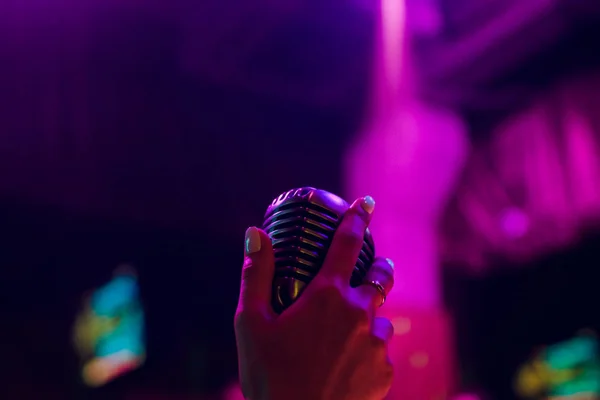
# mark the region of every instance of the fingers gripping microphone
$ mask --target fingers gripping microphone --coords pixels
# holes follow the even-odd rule
[[[272,240],[275,256],[275,275],[273,285],[272,306],[277,313],[281,313],[295,301],[318,272],[322,265],[333,238],[334,234],[340,223],[343,215],[349,207],[348,203],[339,197],[326,191],[308,187],[304,187],[283,193],[273,201],[266,211],[263,228]],[[373,262],[375,253],[373,239],[367,228],[360,255],[354,269],[350,283],[352,287],[360,286]]]

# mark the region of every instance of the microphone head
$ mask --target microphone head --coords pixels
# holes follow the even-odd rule
[[[272,305],[275,312],[280,313],[292,304],[300,295],[306,286],[316,276],[322,265],[335,233],[344,214],[349,209],[349,204],[339,197],[326,191],[308,187],[289,190],[273,200],[266,212],[263,227],[272,242],[275,255],[275,275],[273,285]],[[362,284],[367,272],[373,263],[375,255],[374,243],[368,228],[364,237],[363,246],[353,272],[350,285],[356,287]]]

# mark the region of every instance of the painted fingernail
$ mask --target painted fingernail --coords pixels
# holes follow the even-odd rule
[[[395,267],[393,260],[389,259],[391,258],[386,258],[386,262],[389,264],[392,269],[396,268]]]
[[[247,255],[255,253],[261,250],[261,237],[259,232],[256,227],[251,227],[246,230],[245,237],[245,254]]]
[[[361,206],[364,211],[370,214],[374,211],[375,205],[375,200],[370,196],[366,196],[362,199]]]

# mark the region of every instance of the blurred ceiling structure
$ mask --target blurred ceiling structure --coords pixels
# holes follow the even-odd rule
[[[548,84],[569,69],[586,61],[598,61],[584,46],[600,17],[600,6],[595,1],[543,0],[520,1],[516,0],[407,0],[408,24],[413,36],[413,48],[420,77],[421,93],[429,100],[463,112],[505,109],[514,110],[513,94],[539,89],[539,85]],[[369,56],[373,39],[374,17],[379,2],[329,0],[324,2],[290,2],[284,6],[265,1],[259,5],[240,2],[216,7],[208,2],[193,6],[183,19],[195,38],[212,36],[210,43],[198,40],[188,44],[189,67],[202,79],[288,100],[303,100],[314,106],[342,107],[358,86],[357,82],[370,72],[359,59]],[[548,64],[548,59],[562,53],[566,47],[578,47],[562,61]],[[523,73],[518,71],[526,71],[527,78],[538,76],[533,87],[524,87]],[[268,54],[278,54],[275,62]],[[198,22],[211,20],[213,24]]]
[[[545,0],[511,1],[495,0],[478,1],[464,0],[437,0],[442,21],[439,29],[433,34],[424,31],[415,33],[413,47],[422,76],[421,89],[424,97],[435,103],[461,110],[472,124],[474,120],[485,121],[481,129],[475,124],[472,134],[483,134],[508,114],[526,105],[536,93],[545,90],[568,74],[579,73],[599,65],[597,52],[591,51],[594,41],[593,34],[599,32],[600,5],[593,1]]]
[[[9,1],[1,5],[0,21],[0,80],[2,107],[0,114],[0,166],[4,172],[0,192],[7,198],[61,206],[87,213],[180,225],[200,223],[226,236],[259,218],[270,197],[290,187],[310,184],[336,191],[343,145],[360,124],[369,86],[375,12],[379,3],[365,0],[288,1],[128,1]],[[574,43],[584,43],[600,14],[598,2],[559,0],[505,1],[409,0],[407,4],[416,68],[420,72],[419,93],[430,102],[461,111],[471,123],[474,136],[484,136],[497,121],[518,106],[513,100],[516,93],[524,102],[568,67],[598,56],[579,48],[549,67],[548,58]],[[209,212],[217,201],[224,213]]]

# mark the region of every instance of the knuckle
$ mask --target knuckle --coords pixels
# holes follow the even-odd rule
[[[386,341],[381,338],[375,336],[371,336],[371,346],[370,353],[378,366],[378,373],[382,381],[385,386],[391,386],[394,376],[394,366],[389,356],[388,351],[388,347]]]
[[[256,314],[247,309],[242,307],[238,307],[234,316],[234,331],[239,332],[247,331],[253,327],[257,322]]]
[[[349,304],[348,309],[348,313],[351,319],[356,325],[357,327],[361,327],[365,326],[369,324],[371,319],[370,312],[366,308],[356,304]]]
[[[345,295],[340,285],[333,283],[329,283],[327,284],[323,284],[315,287],[314,296],[316,302],[322,304],[339,304],[343,302],[345,298]]]
[[[336,234],[336,238],[340,243],[344,247],[351,247],[362,246],[364,238],[364,233],[358,231],[353,229],[345,229],[341,227]]]
[[[247,318],[247,312],[246,312],[242,309],[238,309],[234,316],[234,328],[237,332],[238,331],[243,328],[246,324]]]
[[[371,318],[371,314],[368,309],[360,304],[350,300],[347,296],[347,292],[344,290],[343,285],[334,283],[328,283],[319,285],[314,287],[312,298],[315,306],[318,307],[326,312],[346,321],[346,326],[352,330],[359,331],[370,325]]]
[[[371,334],[370,339],[371,347],[374,354],[381,355],[387,355],[387,343],[385,339],[376,335]]]
[[[381,294],[377,289],[370,285],[363,285],[359,286],[358,291],[361,295],[366,303],[367,301],[368,303],[369,304],[376,303],[380,303],[381,301]]]
[[[252,261],[248,256],[244,260],[242,268],[242,279],[244,280],[248,279],[252,279],[256,272]]]
[[[382,376],[383,384],[388,388],[392,386],[394,379],[394,367],[391,361],[386,356],[386,360],[384,365],[382,368]]]

